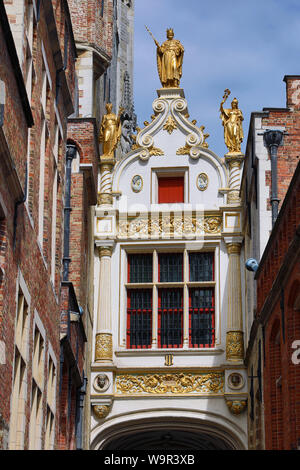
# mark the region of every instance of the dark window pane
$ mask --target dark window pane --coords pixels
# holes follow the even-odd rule
[[[159,268],[160,272],[159,281],[162,282],[181,282],[183,279],[183,257],[182,253],[178,254],[179,253],[168,254],[164,253],[159,255]]]
[[[159,346],[163,348],[182,347],[183,327],[183,305],[182,298],[183,300],[182,289],[162,289],[160,292],[160,304],[158,312],[159,316]]]
[[[137,289],[139,290],[134,290],[128,291],[127,326],[127,347],[132,349],[137,348],[150,348],[152,340],[152,290]]]
[[[152,254],[134,254],[132,255],[128,255],[129,271],[129,282],[134,283],[139,283],[152,282]]]
[[[214,306],[214,293],[213,289],[207,289],[190,289],[190,305],[189,314],[190,336],[190,347],[212,347],[214,344],[214,337],[215,333],[214,324],[214,315],[215,311]]]
[[[208,281],[212,281],[214,278],[213,267],[214,253],[189,253],[190,280],[191,281],[201,281],[199,282]]]

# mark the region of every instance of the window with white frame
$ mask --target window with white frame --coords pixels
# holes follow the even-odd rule
[[[29,311],[28,302],[20,286],[19,287],[17,302],[17,309],[15,333],[14,368],[11,408],[10,435],[10,449],[20,450],[24,449],[25,425],[25,409],[27,389],[27,381],[28,365],[27,361],[28,355]]]
[[[56,398],[56,367],[53,358],[49,355],[48,367],[47,388],[47,406],[46,415],[45,438],[45,444],[44,446],[45,450],[52,450],[54,447],[55,422]]]
[[[33,349],[32,372],[31,408],[29,436],[29,449],[42,449],[42,437],[43,415],[44,378],[44,370],[45,362],[44,364],[45,350],[45,340],[40,330],[37,325],[35,325],[34,334]]]
[[[162,252],[155,250],[150,253],[127,253],[127,280],[126,284],[127,308],[126,344],[128,349],[141,349],[152,348],[155,343],[158,348],[180,348],[184,347],[197,348],[209,348],[215,346],[215,270],[214,263],[215,255],[214,251],[201,251],[197,252],[184,250],[171,252]]]

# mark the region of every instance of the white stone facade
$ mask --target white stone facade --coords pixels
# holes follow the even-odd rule
[[[230,177],[233,167],[208,148],[202,128],[190,121],[183,89],[158,89],[158,97],[153,104],[154,114],[151,122],[137,134],[134,148],[113,167],[110,190],[114,203],[97,205],[95,216],[95,290],[93,363],[90,385],[92,411],[91,426],[91,449],[116,448],[118,440],[129,434],[158,429],[183,431],[186,426],[198,433],[208,433],[212,439],[221,440],[227,449],[245,449],[247,445],[247,415],[244,411],[247,399],[247,374],[243,362],[243,337],[245,321],[243,310],[240,251],[243,242],[240,200],[230,198]],[[153,253],[153,282],[147,287],[153,289],[152,342],[149,348],[132,349],[127,346],[127,334],[127,259],[129,253]],[[187,261],[189,252],[213,252],[214,266],[214,279],[206,285],[214,289],[215,307],[215,333],[213,346],[192,348],[189,341],[189,309],[188,290],[190,285]],[[157,276],[158,268],[157,253],[183,253],[183,280],[175,286],[183,288],[183,342],[180,348],[161,348],[158,341],[157,293],[161,285]],[[173,204],[159,203],[158,198],[159,177],[166,176],[183,176],[184,186],[183,202]],[[240,164],[233,170],[240,178]]]

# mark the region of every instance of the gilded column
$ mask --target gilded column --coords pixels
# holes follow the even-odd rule
[[[111,301],[111,265],[112,245],[101,245],[103,246],[98,246],[100,266],[99,279],[99,290],[97,316],[97,329],[95,345],[95,362],[104,361],[112,361],[113,356],[112,335]]]
[[[242,310],[241,276],[240,271],[240,259],[241,243],[242,241],[240,237],[226,237],[225,240],[229,257],[228,272],[228,285],[227,289],[228,293],[228,307],[227,322],[226,345],[226,357],[228,361],[242,361],[244,357],[243,325]]]

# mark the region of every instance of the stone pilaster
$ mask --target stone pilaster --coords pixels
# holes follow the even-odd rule
[[[105,245],[98,246],[100,266],[99,279],[99,291],[97,315],[97,330],[95,341],[95,362],[104,361],[112,361],[113,355],[112,329],[111,306],[111,265],[112,245],[105,244]]]
[[[228,307],[227,322],[226,345],[226,357],[228,361],[242,361],[244,357],[243,325],[242,312],[242,298],[241,287],[240,264],[240,252],[242,239],[239,237],[224,237],[229,258],[228,271]]]

